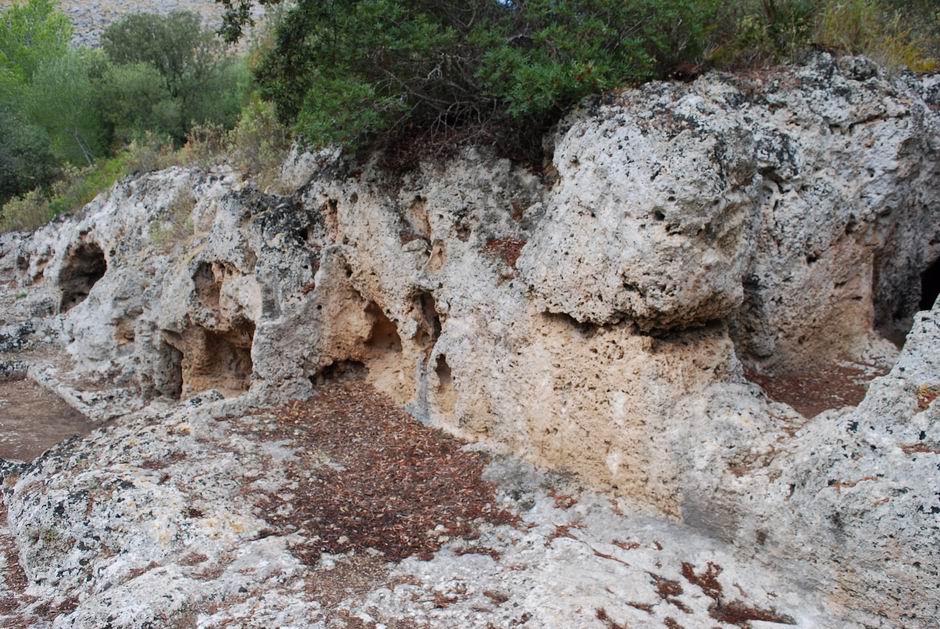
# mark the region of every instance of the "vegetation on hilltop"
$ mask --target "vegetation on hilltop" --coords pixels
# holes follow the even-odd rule
[[[340,144],[347,152],[383,150],[388,166],[408,167],[424,156],[444,153],[466,143],[488,144],[516,160],[540,161],[542,134],[583,97],[658,78],[690,78],[709,68],[755,68],[799,59],[813,48],[868,55],[890,68],[922,72],[937,69],[940,56],[940,0],[439,0],[301,0],[280,6],[282,0],[218,0],[227,10],[221,34],[231,42],[240,37],[255,4],[266,5],[269,19],[246,55],[238,57],[192,13],[128,16],[106,29],[100,50],[70,47],[71,25],[54,0],[18,0],[0,13],[0,205],[0,230],[34,228],[57,214],[80,206],[125,174],[184,162],[208,164],[222,159],[269,182],[273,168],[295,137],[312,147]]]
[[[348,148],[384,148],[393,152],[405,145],[424,151],[452,147],[456,140],[479,140],[499,145],[511,155],[540,158],[541,136],[563,113],[587,95],[653,79],[691,77],[707,67],[744,68],[795,60],[815,47],[869,55],[887,66],[925,72],[937,66],[940,25],[940,3],[933,0],[742,0],[456,0],[299,0],[288,8],[277,25],[274,43],[253,70],[261,94],[276,105],[280,119],[313,145],[340,144]],[[232,40],[249,20],[251,0],[218,0],[228,8],[222,33]],[[262,0],[263,5],[277,4],[281,0]]]
[[[220,130],[234,129],[249,99],[250,77],[245,60],[232,55],[214,32],[202,27],[196,14],[178,11],[165,16],[133,14],[111,25],[102,36],[103,46],[99,50],[70,46],[72,26],[53,0],[30,0],[16,3],[0,13],[0,203],[4,204],[0,219],[0,229],[34,228],[57,214],[81,206],[119,178],[141,167],[166,165],[175,148],[183,145],[193,130],[207,125]]]

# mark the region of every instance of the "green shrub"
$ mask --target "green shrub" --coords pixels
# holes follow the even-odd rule
[[[0,13],[0,73],[7,72],[7,80],[14,80],[22,85],[28,83],[41,65],[66,53],[72,34],[70,19],[57,9],[57,2],[53,0],[29,0],[25,2],[16,1]]]
[[[92,73],[100,60],[90,51],[80,50],[71,52],[41,64],[23,95],[23,108],[30,120],[47,131],[50,137],[53,153],[62,160],[70,163],[91,165],[95,158],[105,154],[107,145],[104,123],[98,110],[97,89],[92,80]]]
[[[257,97],[252,99],[243,111],[238,123],[230,133],[227,149],[235,166],[245,172],[255,176],[261,189],[265,189],[274,184],[282,164],[291,147],[292,137],[290,130],[278,121],[273,106]]]
[[[52,153],[48,136],[42,129],[32,124],[4,106],[0,105],[0,206],[14,196],[21,194],[35,187],[48,185],[56,173],[56,161]]]
[[[323,3],[313,0],[301,0],[283,15],[273,49],[263,56],[255,71],[262,95],[276,103],[279,118],[292,124],[309,143],[321,145],[337,142],[354,148],[377,136],[389,139],[427,133],[446,132],[467,125],[482,125],[514,137],[513,131],[529,130],[533,143],[548,124],[583,96],[616,86],[668,75],[682,64],[700,61],[717,5],[716,0],[567,0],[532,0],[521,4],[491,0],[435,1],[378,0]]]
[[[100,193],[108,190],[119,180],[129,175],[162,169],[180,163],[180,156],[174,151],[171,142],[149,134],[133,141],[115,156],[107,159],[100,159],[91,166],[82,168],[68,166],[60,173],[60,177],[46,190],[38,188],[8,201],[0,211],[0,232],[14,230],[34,230],[59,215],[74,212],[89,203]]]
[[[174,137],[178,136],[184,132],[179,102],[172,98],[158,70],[148,63],[132,63],[109,67],[101,79],[98,94],[98,106],[102,116],[109,125],[113,140],[123,144],[148,132]]]
[[[48,200],[41,190],[35,189],[23,195],[12,198],[5,203],[0,210],[0,233],[11,231],[32,231],[47,223],[54,216],[49,207]]]
[[[821,3],[817,0],[744,0],[740,2],[728,3],[721,9],[715,29],[712,34],[712,43],[707,58],[709,62],[722,67],[735,68],[757,66],[789,61],[804,51],[811,45],[815,19]]]
[[[102,79],[102,103],[115,128],[119,140],[142,130],[169,134],[180,143],[184,140],[191,126],[195,124],[216,124],[231,128],[237,120],[248,88],[248,73],[243,64],[226,54],[221,42],[211,31],[203,28],[198,15],[187,11],[177,11],[167,15],[145,14],[132,14],[109,26],[102,36],[102,47],[114,67]],[[112,95],[117,102],[108,102]]]
[[[937,35],[940,31],[940,13],[936,6],[932,12],[916,5],[901,9],[876,0],[831,0],[819,16],[815,37],[818,43],[834,50],[856,54],[863,54],[890,68],[926,72],[936,70],[940,64],[938,60]]]
[[[732,69],[795,61],[816,47],[870,55],[887,64],[922,71],[935,67],[940,29],[937,0],[660,0],[342,0],[326,3],[315,0],[300,0],[282,6],[273,36],[254,52],[254,72],[262,97],[274,103],[280,119],[312,145],[340,144],[349,149],[366,146],[396,147],[402,140],[426,148],[455,141],[464,138],[538,148],[541,133],[584,96],[657,78],[692,76],[711,66]],[[220,0],[228,8],[222,31],[229,39],[238,38],[254,0]],[[281,0],[260,0],[265,6],[279,5]]]

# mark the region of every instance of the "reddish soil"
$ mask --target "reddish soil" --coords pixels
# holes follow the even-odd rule
[[[478,522],[511,523],[514,516],[496,508],[495,486],[481,479],[488,458],[484,454],[462,450],[463,443],[437,430],[422,425],[364,381],[327,382],[310,400],[291,404],[276,411],[277,423],[261,437],[288,441],[300,452],[331,459],[329,465],[312,465],[303,458],[289,464],[288,475],[298,486],[289,500],[267,493],[257,502],[278,534],[304,529],[305,541],[292,548],[293,553],[308,564],[315,564],[323,552],[334,554],[371,548],[382,552],[386,559],[399,560],[409,556],[430,557],[449,537],[476,538]],[[288,515],[276,515],[285,502],[291,504]]]
[[[792,372],[768,376],[747,370],[745,375],[748,379],[762,387],[769,397],[775,401],[788,404],[805,417],[811,418],[827,410],[858,405],[866,394],[869,382],[876,377],[883,375],[888,372],[882,369],[874,370],[861,365],[857,367],[843,364],[826,364],[801,372]]]
[[[520,256],[526,241],[510,238],[501,238],[499,239],[492,239],[487,242],[485,246],[485,252],[492,257],[500,259],[511,268],[515,268],[517,260]]]
[[[52,446],[70,436],[88,434],[95,426],[85,416],[73,409],[58,397],[28,380],[0,382],[0,458],[19,461],[31,461]]]

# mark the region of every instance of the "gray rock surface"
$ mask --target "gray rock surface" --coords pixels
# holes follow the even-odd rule
[[[554,172],[538,174],[476,150],[394,179],[371,163],[354,170],[337,153],[291,154],[275,192],[259,190],[230,171],[175,168],[122,181],[79,213],[30,235],[0,238],[0,270],[14,281],[0,293],[0,357],[29,362],[29,375],[108,428],[8,474],[9,542],[17,548],[35,604],[72,607],[57,623],[141,626],[194,615],[198,624],[329,626],[340,611],[391,626],[403,619],[443,626],[522,626],[614,626],[672,619],[687,627],[731,623],[747,597],[751,626],[760,627],[759,608],[807,627],[928,627],[940,616],[938,464],[938,307],[923,312],[930,269],[940,255],[936,77],[890,77],[866,60],[819,55],[805,65],[749,78],[710,73],[689,84],[658,83],[584,104],[554,134]],[[390,570],[413,584],[368,581],[353,595],[309,595],[310,577],[282,535],[264,535],[264,515],[239,502],[233,475],[246,473],[276,487],[297,443],[274,451],[211,418],[281,404],[357,375],[427,424],[530,463],[562,471],[676,521],[638,520],[607,507],[583,507],[584,527],[572,530],[531,475],[515,509],[532,529],[494,526],[481,534],[509,562],[499,568],[446,546],[427,562],[409,559]],[[881,373],[860,405],[805,417],[744,377],[780,378],[843,360]],[[204,584],[183,559],[189,543],[211,558],[241,556]],[[194,464],[172,464],[167,482],[144,464],[180,448]],[[649,529],[633,559],[609,545]],[[684,594],[649,596],[669,584],[651,577],[686,583]],[[512,612],[485,595],[490,586],[511,595]],[[503,496],[512,494],[512,477],[496,475]],[[369,556],[353,560],[355,573],[369,574]],[[902,353],[881,335],[901,339],[913,324]],[[87,483],[104,488],[91,503],[82,492]],[[200,517],[189,523],[182,511],[195,500]]]

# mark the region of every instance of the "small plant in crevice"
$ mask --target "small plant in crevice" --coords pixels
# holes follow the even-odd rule
[[[177,244],[183,242],[192,236],[194,232],[194,226],[192,214],[195,207],[195,199],[191,191],[185,191],[179,195],[175,201],[169,206],[163,216],[150,223],[148,230],[148,237],[153,245],[164,252],[168,252]]]

